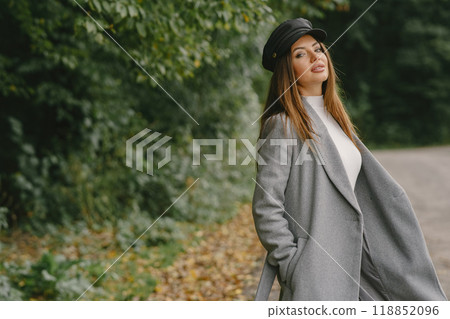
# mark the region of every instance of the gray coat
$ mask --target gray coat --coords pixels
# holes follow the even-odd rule
[[[258,151],[259,160],[267,165],[258,165],[253,201],[252,212],[258,237],[268,252],[256,295],[256,300],[267,300],[275,277],[278,276],[282,291],[281,300],[358,300],[360,290],[361,258],[363,246],[363,234],[369,248],[375,276],[379,278],[387,300],[447,300],[438,279],[426,246],[425,240],[407,194],[358,138],[354,136],[361,150],[362,166],[353,191],[337,149],[325,126],[313,108],[303,99],[305,107],[312,120],[319,142],[313,145],[318,152],[315,156],[307,149],[312,160],[305,160],[303,143],[296,133],[292,133],[289,119],[285,134],[283,122],[286,115],[276,114],[264,127],[261,138],[267,140]]]

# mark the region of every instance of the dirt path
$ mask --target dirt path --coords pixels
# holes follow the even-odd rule
[[[244,205],[239,215],[213,232],[205,232],[204,239],[198,246],[189,248],[186,253],[182,254],[171,267],[151,274],[159,278],[157,292],[150,295],[148,300],[253,300],[265,256],[265,252],[256,235],[252,218],[250,205]],[[405,189],[412,203],[426,239],[428,247],[439,277],[447,296],[450,296],[450,235],[450,146],[401,150],[373,151],[373,153],[391,174]],[[278,300],[279,287],[276,279],[269,300]]]

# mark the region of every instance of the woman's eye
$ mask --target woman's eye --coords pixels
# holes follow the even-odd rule
[[[305,53],[300,53],[296,55],[296,58],[299,58],[305,56]],[[324,51],[323,49],[319,47],[320,48],[318,48],[313,51],[318,52],[324,52]]]

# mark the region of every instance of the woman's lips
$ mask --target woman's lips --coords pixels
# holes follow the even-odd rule
[[[325,66],[323,64],[319,64],[321,65],[318,65],[311,69],[311,72],[318,73],[325,71]]]

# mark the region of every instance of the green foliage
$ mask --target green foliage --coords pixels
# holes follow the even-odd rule
[[[0,290],[6,300],[74,300],[86,290],[90,286],[91,282],[87,278],[82,276],[81,270],[86,269],[96,270],[92,275],[99,276],[98,272],[104,268],[99,268],[93,263],[80,260],[68,260],[62,255],[55,256],[50,253],[46,253],[42,255],[41,259],[34,263],[28,262],[21,266],[11,263],[4,262],[1,266],[0,269],[6,272],[7,276],[0,276],[0,284],[5,288]],[[93,290],[99,292],[96,288],[92,287]]]
[[[201,65],[215,66],[216,61],[228,57],[230,50],[216,46],[214,38],[217,32],[224,31],[236,34],[242,34],[250,32],[257,23],[266,17],[270,9],[262,0],[244,1],[214,1],[200,0],[190,1],[180,0],[167,2],[162,0],[151,1],[134,1],[126,0],[116,1],[112,4],[106,1],[84,1],[78,3],[84,5],[101,26],[114,36],[116,35],[119,43],[126,42],[126,47],[134,58],[151,74],[157,73],[161,78],[181,81],[188,77],[193,77],[197,68]],[[100,35],[102,31],[95,22],[82,16],[75,22],[77,27],[83,28],[102,44],[104,40]],[[139,71],[138,76],[142,79],[146,77]]]
[[[302,0],[298,1],[282,0],[269,0],[269,6],[273,9],[278,21],[300,17],[306,18],[316,22],[319,20],[325,19],[330,12],[339,12],[348,10],[350,1],[348,0]],[[314,23],[314,27],[316,27],[316,23]]]
[[[268,17],[270,21],[270,9],[261,1],[235,2],[185,1],[179,3],[119,1],[112,4],[106,1],[79,1],[110,35],[114,36],[139,63],[197,118],[204,112],[200,129],[121,49],[73,2],[62,3],[57,1],[36,2],[10,0],[1,15],[3,40],[11,45],[0,50],[1,104],[6,106],[0,110],[0,132],[5,138],[0,144],[9,151],[0,153],[1,205],[8,209],[8,224],[13,227],[18,225],[42,233],[48,232],[49,222],[70,226],[73,220],[84,220],[90,228],[106,221],[115,221],[126,216],[129,209],[155,219],[186,188],[186,180],[193,172],[185,150],[195,134],[231,134],[236,115],[230,108],[225,119],[220,112],[228,107],[229,95],[217,88],[209,95],[205,94],[204,88],[218,75],[210,68],[234,65],[228,59],[234,56],[228,42],[216,41],[220,38],[249,47],[247,35]],[[147,127],[173,137],[173,142],[178,148],[172,167],[158,171],[158,176],[149,177],[124,166],[125,140]],[[220,81],[215,81],[215,85],[223,85],[234,76],[234,70],[222,68]],[[254,94],[250,85],[247,90],[233,95],[233,108],[239,109],[241,98],[248,94]],[[193,106],[191,91],[204,99]],[[216,212],[221,202],[215,200],[212,206]],[[183,3],[186,10],[178,11]],[[12,32],[4,32],[12,26]],[[230,123],[221,123],[222,118]]]
[[[152,254],[152,256],[155,260],[153,262],[154,267],[164,268],[172,265],[178,254],[185,251],[183,246],[178,242],[171,242],[159,245],[155,254]]]
[[[150,246],[157,246],[162,244],[169,243],[179,240],[185,239],[185,235],[180,230],[174,219],[169,217],[162,217],[156,221],[151,218],[138,213],[132,213],[125,219],[118,221],[115,239],[119,247],[124,250],[128,248],[133,243],[133,248],[138,251],[143,245]],[[136,239],[143,234],[142,239],[138,240]]]
[[[0,300],[5,301],[21,301],[22,299],[22,294],[19,289],[14,288],[9,277],[4,275],[0,275]]]

